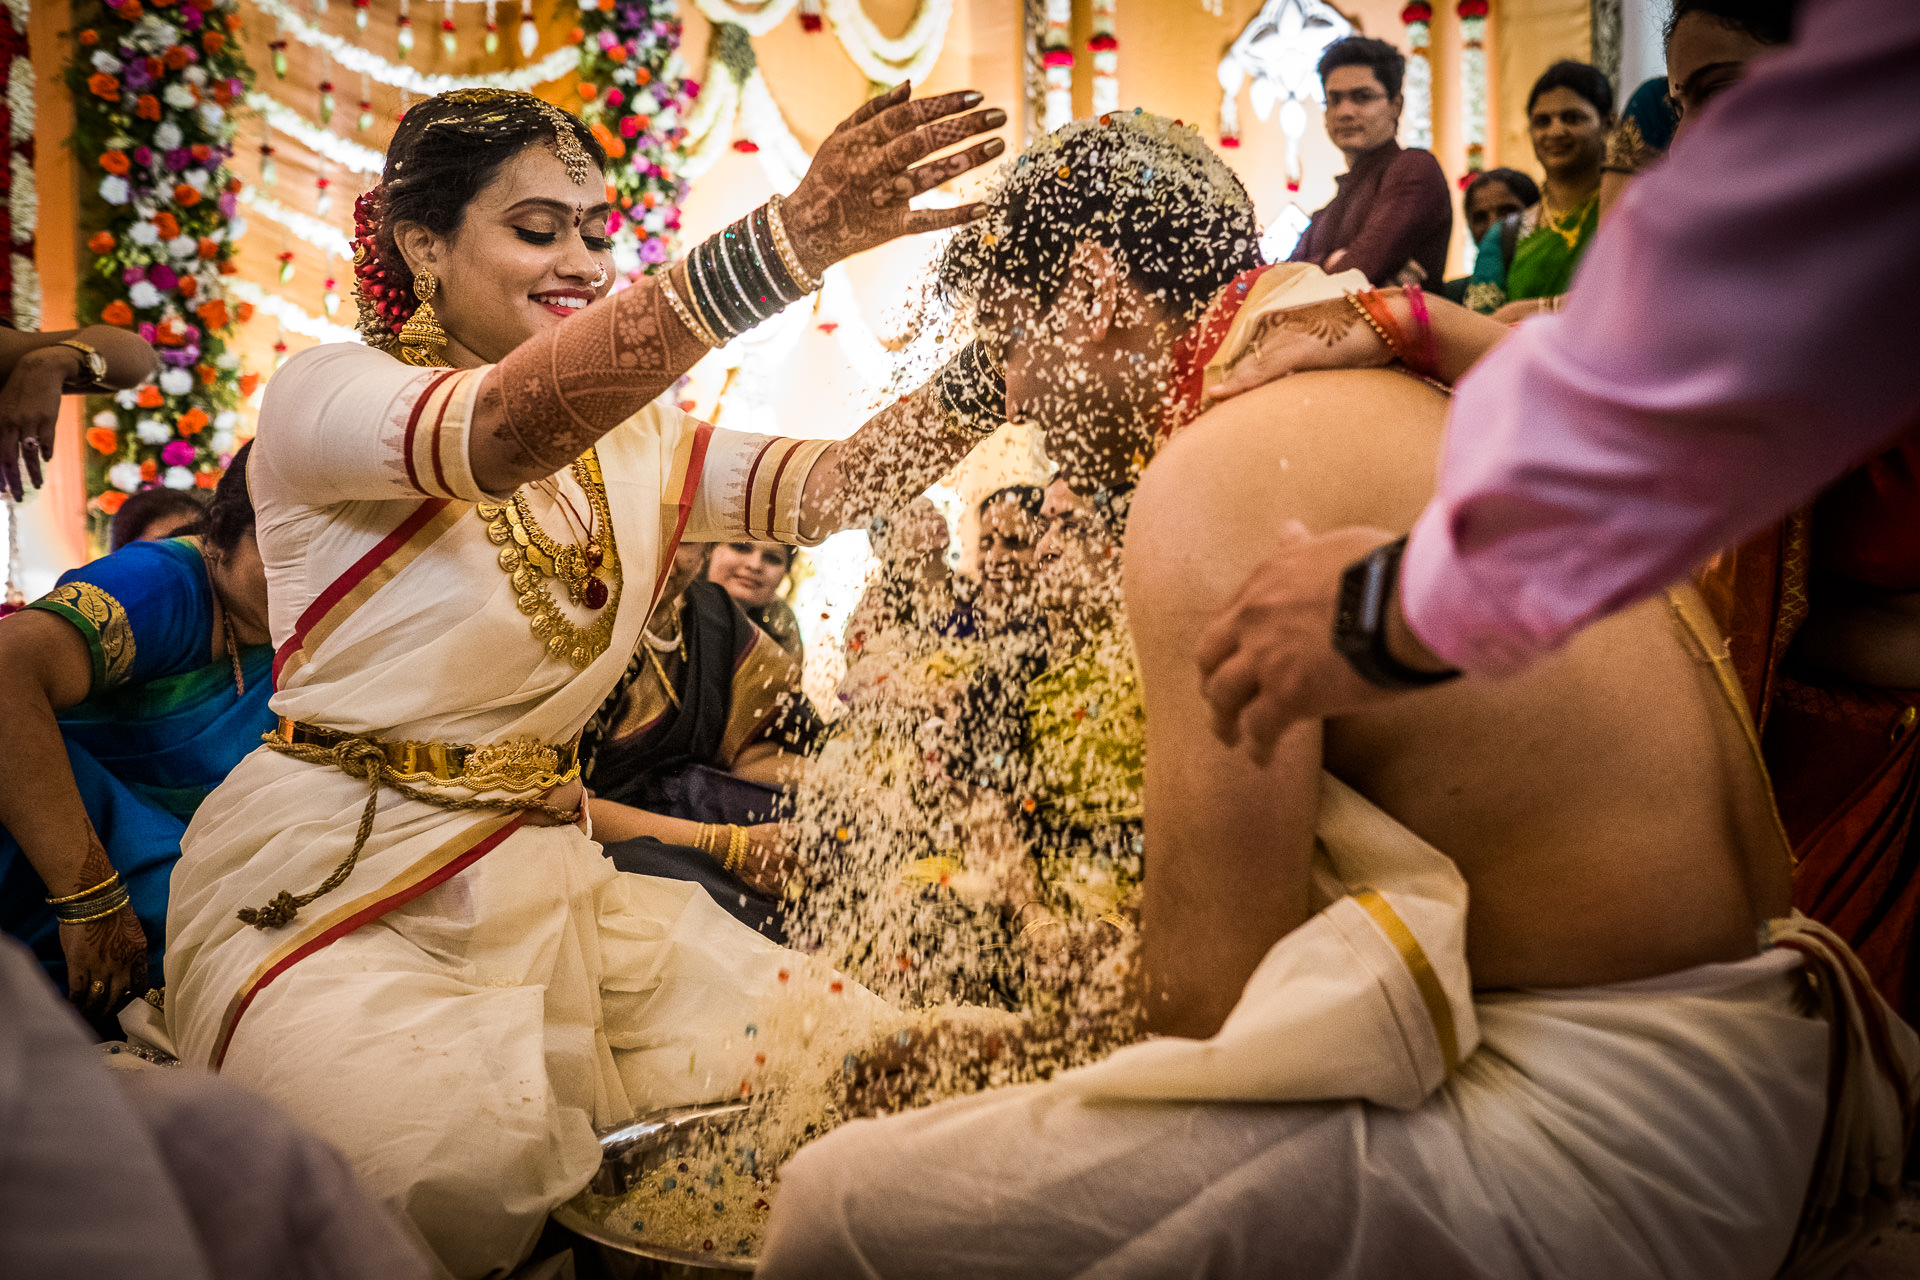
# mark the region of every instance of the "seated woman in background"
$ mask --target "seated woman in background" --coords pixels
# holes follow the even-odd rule
[[[683,544],[642,642],[615,689],[583,731],[580,749],[583,776],[594,793],[590,803],[595,835],[620,870],[698,882],[735,917],[778,938],[775,909],[790,867],[781,851],[776,814],[783,784],[791,780],[822,727],[800,688],[800,667],[796,659],[751,620],[727,591],[707,577],[707,544]]]
[[[1538,185],[1528,174],[1510,168],[1498,168],[1478,173],[1466,186],[1462,200],[1471,245],[1477,246],[1495,223],[1521,214],[1537,206],[1540,196]],[[1473,279],[1470,274],[1445,281],[1437,291],[1453,303],[1465,305],[1466,292]]]
[[[1528,99],[1529,132],[1536,157],[1546,176],[1540,204],[1489,229],[1480,241],[1473,276],[1466,293],[1467,306],[1509,324],[1550,306],[1550,301],[1565,293],[1592,234],[1597,229],[1601,170],[1614,117],[1614,92],[1605,74],[1583,62],[1556,62],[1535,82]]]
[[[798,621],[789,605],[778,594],[793,568],[798,549],[778,542],[737,542],[711,545],[711,556],[705,580],[723,587],[749,618],[799,662],[804,663],[804,644]]]
[[[1634,176],[1664,158],[1672,142],[1678,121],[1667,77],[1661,76],[1646,80],[1630,95],[1608,140],[1603,165],[1598,211],[1603,221]]]
[[[250,444],[237,453],[195,535],[132,545],[63,576],[52,592],[0,622],[0,758],[8,762],[0,797],[0,928],[26,943],[101,1031],[112,1031],[111,1012],[159,977],[169,880],[186,826],[205,797],[274,725],[266,589],[246,480]]]
[[[977,506],[979,584],[975,593],[975,604],[1002,627],[1023,624],[1029,619],[1031,604],[1028,594],[1034,575],[1044,490],[1035,485],[1017,484],[1003,487],[987,495]]]
[[[157,486],[130,494],[111,518],[108,549],[113,553],[134,542],[159,540],[179,536],[204,517],[205,504],[196,490],[173,490]]]

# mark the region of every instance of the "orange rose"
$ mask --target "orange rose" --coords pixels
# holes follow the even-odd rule
[[[259,373],[246,373],[239,378],[239,390],[242,397],[251,397],[259,385],[260,377]]]
[[[590,130],[595,139],[600,142],[603,147],[610,149],[613,141],[613,135],[603,122],[595,122],[590,126]],[[612,199],[613,193],[612,187],[609,183],[608,199]]]
[[[231,259],[221,261],[218,265],[218,272],[220,275],[227,276],[237,275],[239,271],[238,265]]]
[[[210,56],[217,56],[224,47],[227,38],[225,34],[216,30],[208,30],[202,34],[201,41],[204,51]]]
[[[109,101],[117,101],[120,93],[120,84],[116,78],[103,72],[97,72],[88,78],[88,88],[96,96]]]
[[[233,100],[233,96],[228,87],[226,82],[222,81],[216,84],[213,91],[213,96],[216,103],[223,107],[229,106]]]
[[[117,150],[109,150],[98,157],[98,165],[108,173],[116,175],[124,175],[130,171],[131,162],[124,152]]]
[[[209,416],[202,408],[194,407],[177,419],[176,427],[183,436],[195,436],[207,426],[210,420]]]
[[[97,43],[99,38],[97,32],[92,29],[87,29],[80,32],[78,38],[80,43],[85,46],[91,46]]]
[[[232,323],[224,299],[215,298],[202,303],[195,312],[204,325],[211,330],[223,329]]]
[[[158,463],[152,460],[145,460],[138,465],[143,482],[151,483],[158,478]]]
[[[255,311],[254,305],[246,301],[241,301],[237,307],[237,315],[240,322],[245,323],[251,320]]]
[[[210,490],[216,488],[221,478],[221,473],[215,470],[196,472],[195,481],[197,487]]]
[[[181,297],[189,300],[195,296],[198,286],[197,279],[190,275],[179,275],[177,282],[177,290]]]
[[[136,400],[138,406],[144,408],[158,408],[163,402],[163,396],[156,384],[146,384],[138,389]]]
[[[148,74],[155,79],[161,78],[164,74],[166,67],[162,58],[155,56],[150,56],[144,59],[144,65]]]
[[[103,255],[112,251],[115,246],[115,239],[111,233],[106,231],[95,232],[88,242],[88,250],[97,255]]]
[[[211,148],[205,144],[193,144],[188,150],[195,161],[203,163],[211,159]]]
[[[176,346],[184,344],[186,336],[183,330],[179,328],[176,318],[169,315],[161,321],[156,330],[155,338],[161,345]]]
[[[165,65],[172,70],[180,70],[186,67],[190,59],[189,51],[183,46],[175,45],[166,50],[164,57]]]
[[[229,179],[224,188],[226,192],[236,194],[243,190],[244,183],[236,176]]]
[[[610,158],[618,159],[623,157],[626,153],[626,146],[623,140],[616,138],[612,138],[605,147]]]
[[[218,371],[214,366],[206,364],[195,365],[195,371],[203,385],[210,386],[214,383],[218,375]]]
[[[127,0],[126,4],[122,5],[118,12],[119,16],[124,20],[130,22],[136,21],[144,15],[144,9],[138,0]]]
[[[104,323],[117,326],[129,326],[133,324],[135,317],[130,305],[123,300],[113,300],[102,310],[102,319]]]
[[[160,236],[164,239],[170,240],[180,235],[180,227],[176,217],[169,211],[162,210],[155,213],[152,220]]]
[[[650,83],[652,77],[649,69],[643,66],[634,69],[635,83],[637,86],[644,87]]]
[[[141,95],[137,101],[135,108],[135,115],[153,121],[159,121],[161,117],[160,105],[158,99],[152,95]]]
[[[109,455],[116,451],[119,444],[118,433],[113,427],[95,426],[87,429],[85,436],[88,445],[100,453]]]
[[[128,495],[116,490],[108,490],[98,495],[94,501],[100,510],[110,516],[116,513],[125,502]]]
[[[203,237],[199,240],[197,252],[199,258],[203,260],[211,260],[217,257],[219,253],[219,246],[218,242],[209,237]]]
[[[184,208],[190,208],[198,204],[201,199],[200,193],[191,185],[184,183],[180,183],[173,189],[173,195],[175,202]]]
[[[241,19],[238,13],[230,13],[225,17],[224,22],[229,32],[236,32],[240,29],[241,23]]]
[[[597,86],[590,81],[582,81],[577,86],[577,93],[583,101],[593,101],[597,96]]]

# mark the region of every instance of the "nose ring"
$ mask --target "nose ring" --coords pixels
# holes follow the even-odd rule
[[[607,269],[603,263],[599,267],[599,275],[589,286],[596,289],[607,283],[610,277]]]

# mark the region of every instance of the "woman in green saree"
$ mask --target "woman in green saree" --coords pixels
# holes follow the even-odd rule
[[[1555,62],[1534,84],[1529,97],[1529,130],[1535,154],[1545,173],[1543,196],[1537,205],[1492,227],[1480,242],[1473,277],[1466,294],[1467,306],[1508,323],[1547,308],[1566,290],[1599,222],[1599,194],[1608,133],[1613,123],[1614,96],[1610,82],[1598,69],[1576,61]]]

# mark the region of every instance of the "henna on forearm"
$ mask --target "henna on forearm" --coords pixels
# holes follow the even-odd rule
[[[673,313],[656,278],[645,278],[516,347],[483,381],[476,403],[472,465],[476,480],[489,492],[502,492],[550,474],[569,464],[602,436],[663,393],[709,349]]]
[[[1357,314],[1344,297],[1268,314],[1260,320],[1251,349],[1257,350],[1261,339],[1269,332],[1276,329],[1317,339],[1330,348],[1347,335],[1359,321]]]

